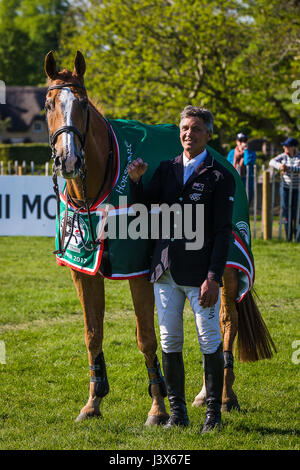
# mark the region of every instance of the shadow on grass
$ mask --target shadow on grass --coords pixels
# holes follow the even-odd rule
[[[260,426],[256,426],[253,424],[251,424],[251,427],[246,426],[241,424],[242,425],[237,425],[235,426],[235,430],[244,432],[248,433],[252,433],[256,432],[261,434],[262,436],[267,435],[280,435],[284,436],[287,435],[291,435],[299,437],[300,435],[300,430],[292,429],[283,429],[275,427],[276,428],[271,428]]]

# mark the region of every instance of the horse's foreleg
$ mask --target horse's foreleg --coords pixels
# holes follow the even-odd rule
[[[224,364],[224,381],[222,401],[222,411],[229,411],[232,409],[240,409],[238,400],[232,388],[235,378],[233,368],[234,360],[232,350],[233,352],[233,344],[238,331],[238,313],[236,307],[236,299],[238,292],[238,273],[236,269],[232,268],[225,268],[223,276],[223,287],[221,291],[220,326],[223,338]]]
[[[154,297],[152,284],[144,278],[136,278],[129,281],[136,317],[136,337],[138,346],[140,350],[144,355],[149,377],[149,393],[152,399],[152,406],[148,414],[148,418],[145,424],[150,426],[165,423],[169,416],[166,411],[165,407],[164,398],[166,395],[164,380],[162,376],[158,359],[156,355],[157,343],[154,322]]]
[[[85,330],[85,341],[88,353],[88,357],[90,368],[90,381],[89,398],[87,403],[82,409],[76,421],[81,421],[90,417],[97,416],[101,416],[99,407],[102,399],[108,392],[108,384],[104,359],[102,350],[103,332],[103,322],[105,302],[104,291],[104,281],[101,275],[91,276],[72,270],[71,271],[73,280],[83,309]]]

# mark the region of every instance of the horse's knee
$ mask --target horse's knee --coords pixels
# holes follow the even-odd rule
[[[137,336],[137,343],[140,351],[145,355],[152,354],[156,352],[157,348],[157,341],[155,332],[154,330],[152,334],[142,335],[141,334]]]
[[[151,353],[157,349],[157,342],[155,329],[154,322],[154,309],[150,306],[146,305],[140,310],[135,309],[136,319],[136,337],[138,346],[140,350],[143,354]]]
[[[231,268],[227,268],[224,270],[223,277],[223,286],[221,290],[221,299],[224,306],[225,303],[225,305],[234,303],[236,298],[237,298],[238,292],[238,274],[236,269]]]
[[[238,329],[238,313],[234,302],[230,304],[221,304],[220,313],[220,326],[221,332],[223,336],[224,346],[225,348],[225,343],[232,343],[237,333]]]
[[[223,322],[231,321],[235,321],[237,319],[236,300],[238,293],[238,277],[237,270],[230,268],[226,268],[223,275],[223,286],[221,290],[221,303],[220,316]]]
[[[233,327],[237,328],[238,326],[238,313],[234,302],[231,304],[221,304],[220,311],[220,325],[230,325]]]
[[[96,357],[98,355],[102,348],[102,339],[103,341],[102,329],[98,328],[91,328],[86,330],[85,337],[85,341],[87,349],[90,354],[92,359]]]

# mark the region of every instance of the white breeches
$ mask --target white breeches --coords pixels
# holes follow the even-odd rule
[[[186,297],[189,301],[192,309],[194,313],[197,333],[201,352],[204,354],[211,354],[216,351],[221,342],[221,336],[219,322],[220,294],[217,302],[213,307],[203,308],[199,303],[199,287],[181,286],[176,284],[171,275],[168,269],[159,280],[153,284],[159,324],[162,350],[167,353],[174,352],[181,352],[183,347],[184,338],[183,325],[183,313]]]

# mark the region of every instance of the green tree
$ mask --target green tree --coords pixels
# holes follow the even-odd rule
[[[4,81],[7,86],[14,85],[32,84],[29,78],[27,78],[30,73],[26,66],[26,54],[27,56],[29,38],[27,34],[12,26],[6,28],[0,32],[0,79]]]
[[[293,81],[299,78],[299,66],[295,59],[299,53],[299,20],[294,18],[299,12],[299,2],[289,0],[280,6],[279,0],[251,0],[247,3],[236,0],[107,0],[100,1],[91,0],[80,10],[77,6],[64,22],[63,38],[70,38],[61,44],[61,53],[71,64],[76,48],[84,52],[87,62],[87,84],[90,94],[100,102],[107,116],[139,119],[150,123],[167,122],[178,122],[179,111],[187,104],[201,105],[210,108],[215,116],[216,132],[222,142],[231,140],[239,129],[252,131],[252,135],[274,137],[281,133],[296,132],[299,128],[299,119],[291,99]]]
[[[263,0],[250,0],[247,5],[251,28],[251,39],[248,45],[241,53],[238,60],[240,81],[243,92],[240,97],[246,112],[255,112],[255,117],[247,124],[255,128],[258,135],[263,133],[279,143],[286,134],[298,133],[300,128],[299,109],[292,100],[293,88],[293,82],[300,77],[300,4],[298,0],[288,0],[283,3],[278,0],[267,1]]]
[[[43,67],[43,63],[45,55],[50,49],[57,49],[60,35],[62,21],[69,5],[68,0],[0,0],[0,79],[4,80],[7,85],[37,85],[45,82]]]

